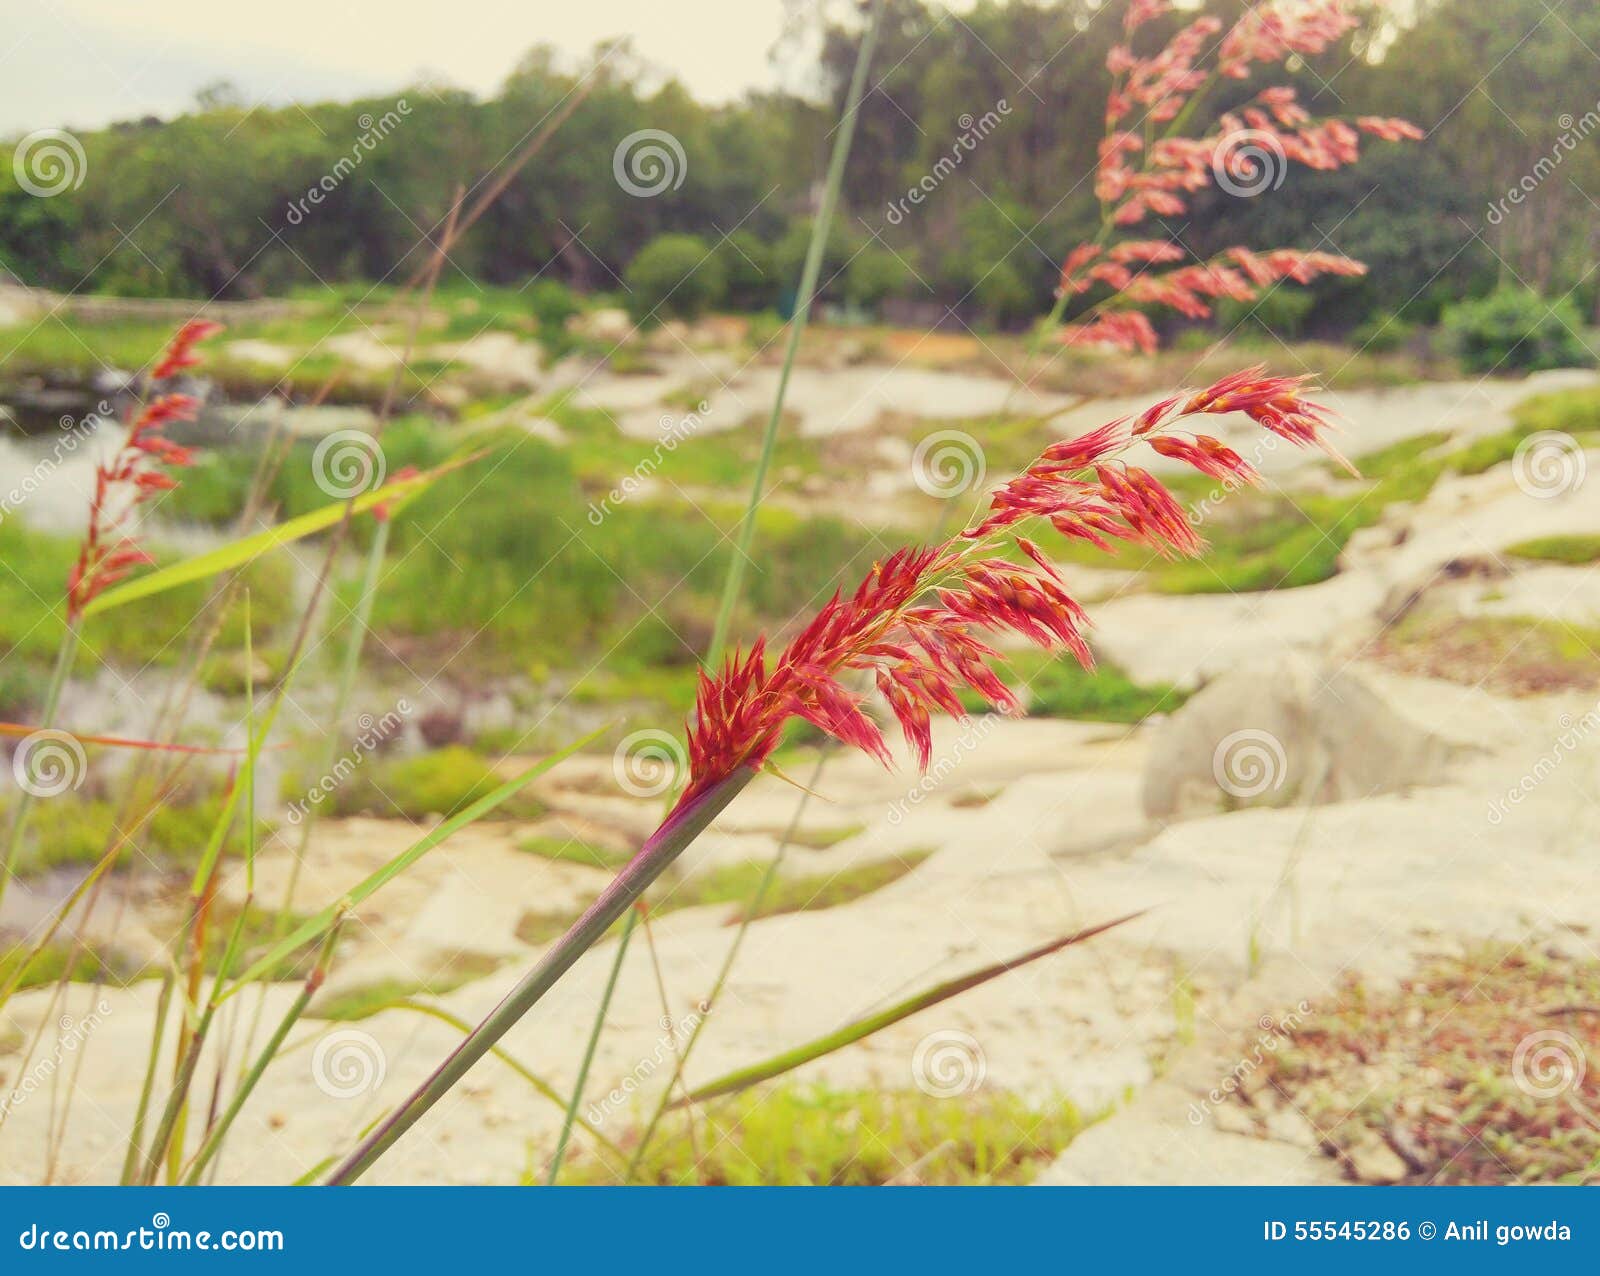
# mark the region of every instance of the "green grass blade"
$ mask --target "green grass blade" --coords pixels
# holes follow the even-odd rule
[[[128,581],[99,594],[83,611],[87,617],[184,585],[244,566],[272,550],[331,527],[347,516],[359,515],[380,504],[414,496],[452,466],[447,465],[416,475],[396,480],[353,499],[338,501],[212,550]]]
[[[1134,913],[1052,940],[1013,958],[936,985],[879,1012],[854,1021],[834,1031],[761,1062],[729,1073],[670,1105],[673,1109],[737,1092],[790,1071],[861,1040],[889,1026],[1002,975],[1098,935],[1143,914]]]
[[[513,796],[528,784],[574,754],[610,729],[607,724],[546,758],[436,826],[409,848],[370,875],[345,896],[302,923],[241,974],[219,1000],[224,1000],[263,975],[301,946],[324,933],[338,915],[358,905],[455,832],[479,820]]]

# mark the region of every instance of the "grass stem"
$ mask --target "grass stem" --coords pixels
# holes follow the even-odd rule
[[[506,1034],[605,933],[753,778],[754,772],[743,768],[667,818],[597,900],[427,1080],[351,1152],[326,1180],[331,1185],[349,1185],[356,1181],[427,1112]]]

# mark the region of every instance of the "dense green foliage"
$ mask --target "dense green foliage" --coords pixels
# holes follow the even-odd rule
[[[1467,370],[1485,373],[1548,369],[1592,362],[1581,334],[1582,320],[1569,297],[1550,303],[1528,288],[1503,288],[1485,297],[1452,305],[1443,312],[1443,327],[1447,338]]]
[[[1205,192],[1179,230],[1199,254],[1237,243],[1330,248],[1370,262],[1367,278],[1318,284],[1315,306],[1260,318],[1326,335],[1392,313],[1431,323],[1446,302],[1514,283],[1594,313],[1600,282],[1588,268],[1600,152],[1573,121],[1572,86],[1587,83],[1600,39],[1600,10],[1582,0],[1422,1],[1358,30],[1348,48],[1286,73],[1313,111],[1407,116],[1429,132],[1417,147],[1369,143],[1360,164],[1329,174],[1294,167],[1266,199]],[[579,83],[542,47],[527,54],[492,98],[417,86],[390,97],[248,112],[217,94],[180,119],[131,121],[85,136],[87,181],[69,196],[37,200],[10,183],[0,190],[0,264],[27,283],[125,293],[248,296],[410,274],[419,264],[419,230],[443,219],[456,182],[472,184],[495,168]],[[955,20],[921,0],[891,0],[821,280],[823,300],[872,307],[891,301],[999,324],[1021,323],[1049,304],[1060,254],[1094,228],[1098,216],[1087,175],[1102,128],[1105,53],[1119,34],[1120,4],[982,0]],[[834,25],[822,34],[822,100],[771,94],[716,108],[697,103],[675,81],[651,89],[616,57],[584,83],[590,94],[452,254],[453,264],[480,282],[617,292],[638,311],[683,262],[683,242],[659,237],[695,234],[706,244],[693,273],[706,279],[673,295],[685,309],[722,302],[741,308],[787,307],[798,272],[815,178],[822,168],[859,32]],[[658,194],[643,198],[618,183],[613,160],[622,140],[645,129],[671,134],[685,157]],[[1209,92],[1193,128],[1257,91],[1253,81]],[[528,297],[542,324],[565,319],[559,293]],[[935,189],[914,206],[904,200],[933,173]],[[1151,44],[1176,16],[1141,34]]]

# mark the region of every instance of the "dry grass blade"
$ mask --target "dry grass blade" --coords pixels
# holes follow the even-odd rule
[[[764,1061],[728,1074],[669,1104],[673,1109],[734,1093],[783,1074],[861,1040],[893,1024],[1019,968],[1094,937],[1143,915],[1140,911],[1055,939],[1012,958],[936,985],[879,1012],[854,1021],[830,1033]]]

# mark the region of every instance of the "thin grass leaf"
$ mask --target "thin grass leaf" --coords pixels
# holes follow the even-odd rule
[[[329,1185],[352,1185],[465,1075],[523,1017],[610,928],[748,784],[754,773],[747,769],[727,777],[669,816],[573,926],[545,952],[539,961],[433,1073],[357,1145],[326,1180]]]
[[[350,500],[338,501],[212,550],[128,581],[103,592],[85,607],[84,616],[90,616],[246,565],[270,551],[338,524],[344,518],[367,512],[377,505],[397,501],[413,496],[448,471],[468,462],[464,458],[413,476],[398,479]]]
[[[197,746],[83,733],[60,727],[54,728],[0,721],[0,736],[24,738],[44,730],[54,729],[70,735],[81,744],[193,755],[225,755],[245,752],[242,748]]]
[[[455,832],[479,820],[513,796],[527,785],[598,738],[611,728],[608,724],[551,755],[435,827],[409,848],[370,875],[343,897],[308,919],[277,943],[241,975],[219,1000],[225,1000],[266,973],[304,944],[322,935],[338,915],[357,906]]]
[[[254,714],[253,681],[250,685],[250,724],[247,728],[248,745],[245,752],[243,784],[237,779],[229,788],[227,796],[214,824],[206,846],[191,881],[190,894],[197,897],[214,870],[233,820],[242,789],[248,789],[252,798],[246,810],[252,830],[254,826],[254,774],[259,755],[265,740],[272,730],[278,713],[287,698],[286,693],[276,696],[258,730],[253,730]],[[298,670],[301,662],[298,658],[283,677],[282,688],[285,692]],[[247,635],[249,612],[246,594]]]
[[[1050,941],[1018,956],[941,983],[901,1001],[884,1010],[849,1023],[835,1031],[756,1064],[731,1072],[669,1105],[673,1109],[734,1093],[781,1075],[859,1041],[895,1023],[1021,967],[1096,936],[1142,915],[1142,910]]]

